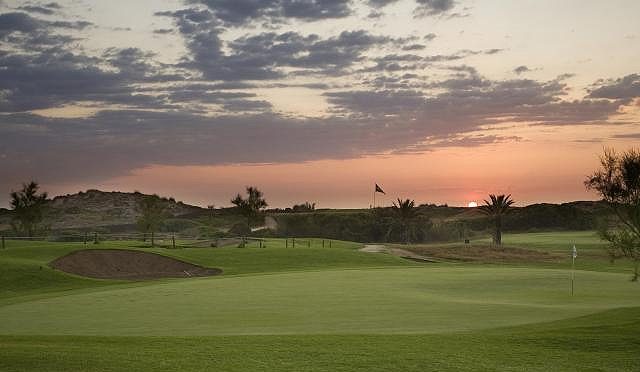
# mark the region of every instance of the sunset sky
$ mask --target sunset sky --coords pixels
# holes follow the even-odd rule
[[[91,188],[161,194],[198,205],[228,206],[233,195],[249,184],[262,188],[271,206],[284,207],[310,200],[322,207],[369,207],[375,181],[388,193],[377,198],[379,204],[388,205],[395,197],[412,198],[418,203],[462,205],[485,198],[488,193],[511,193],[518,205],[597,198],[583,188],[584,177],[598,167],[598,157],[604,147],[624,150],[640,143],[640,1],[542,0],[521,1],[405,0],[256,0],[0,1],[0,207],[8,207],[8,192],[35,178],[50,195],[73,193]]]

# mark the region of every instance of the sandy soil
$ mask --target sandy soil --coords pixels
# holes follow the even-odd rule
[[[208,276],[221,274],[222,270],[214,268],[207,268],[153,253],[139,251],[110,249],[89,249],[76,251],[52,261],[49,266],[55,269],[81,276],[104,279],[145,279],[186,277],[199,276]]]

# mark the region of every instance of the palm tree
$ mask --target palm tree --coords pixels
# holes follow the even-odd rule
[[[408,199],[403,200],[399,198],[397,200],[397,205],[394,201],[392,207],[395,212],[404,232],[406,244],[408,244],[410,239],[410,227],[412,222],[417,216],[417,211],[415,208],[415,201]]]
[[[502,216],[507,213],[510,207],[515,202],[511,199],[511,195],[497,195],[490,194],[489,196],[492,201],[484,200],[485,205],[479,207],[480,211],[494,219],[495,226],[495,230],[493,238],[493,243],[497,245],[501,245],[502,227]]]
[[[22,184],[22,190],[18,191],[13,191],[10,193],[11,201],[11,206],[14,211],[13,220],[11,224],[16,232],[24,234],[29,237],[34,236],[38,230],[40,222],[43,220],[43,215],[47,200],[48,195],[46,192],[38,193],[39,188],[39,184],[34,181]]]

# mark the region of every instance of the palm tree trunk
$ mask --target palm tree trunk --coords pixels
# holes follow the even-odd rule
[[[154,232],[155,231],[151,231],[151,246],[154,247],[155,247]]]
[[[502,236],[501,230],[502,226],[501,216],[497,216],[496,219],[496,224],[495,239],[495,243],[499,246],[501,246],[501,234]]]

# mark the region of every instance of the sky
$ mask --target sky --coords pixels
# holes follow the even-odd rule
[[[308,201],[326,208],[366,208],[372,204],[375,182],[387,192],[376,196],[377,205],[389,205],[397,198],[413,198],[418,203],[463,205],[486,198],[489,193],[511,193],[518,205],[598,199],[585,189],[582,181],[597,168],[604,147],[623,151],[640,144],[640,2],[633,0],[592,1],[404,0],[256,0],[20,1],[0,0],[0,207],[8,206],[9,192],[34,179],[52,196],[92,189],[156,193],[201,206],[228,206],[232,197],[250,184],[262,189],[271,207],[285,207]]]

